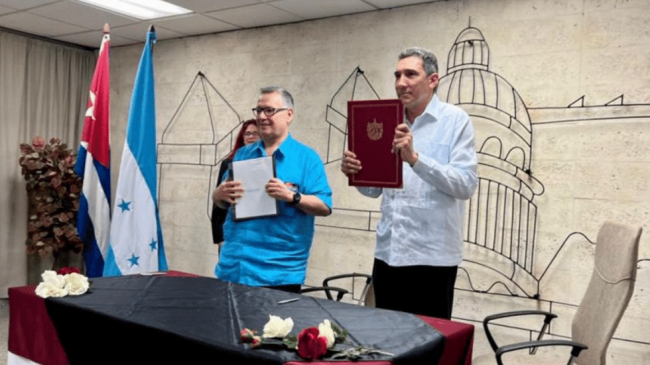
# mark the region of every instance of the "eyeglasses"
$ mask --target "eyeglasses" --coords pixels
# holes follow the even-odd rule
[[[258,135],[258,133],[256,132],[245,132],[244,135],[245,138],[253,137],[257,137]]]
[[[259,107],[255,108],[252,108],[253,114],[253,115],[257,117],[258,116],[263,112],[268,117],[272,116],[281,111],[288,110],[291,108],[283,108],[263,107]]]

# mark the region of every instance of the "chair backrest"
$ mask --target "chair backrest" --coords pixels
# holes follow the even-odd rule
[[[342,274],[329,277],[323,280],[323,287],[327,287],[331,286],[330,282],[345,279],[351,279],[351,283],[345,287],[349,287],[353,297],[357,304],[373,307],[375,306],[374,291],[372,284],[372,276],[367,274],[355,273],[351,273],[347,274]],[[363,287],[360,294],[357,294],[356,288],[357,286],[357,282],[359,282]],[[360,278],[362,282],[358,281]]]
[[[614,223],[606,222],[599,230],[596,246],[594,269],[587,289],[572,323],[572,340],[588,345],[589,349],[582,352],[576,360],[577,364],[592,365],[605,365],[607,348],[633,293],[637,271],[638,247],[642,229]]]
[[[341,301],[345,294],[351,293],[347,289],[337,287],[329,286],[324,286],[322,287],[313,287],[301,288],[300,294],[304,294],[314,292],[321,292],[325,293],[327,299],[332,300]],[[332,292],[336,292],[336,299],[332,296]]]

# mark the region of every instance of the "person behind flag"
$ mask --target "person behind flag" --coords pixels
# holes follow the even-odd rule
[[[113,276],[146,272],[166,271],[167,267],[157,203],[156,138],[155,103],[152,52],[153,44],[156,40],[155,31],[152,26],[149,31],[135,79],[130,108],[125,142],[116,192],[114,211],[111,227],[111,239],[104,270],[104,276]]]
[[[110,226],[110,123],[109,112],[110,106],[109,61],[110,29],[106,23],[100,48],[99,55],[91,84],[78,155],[75,167],[75,172],[83,181],[77,221],[77,229],[81,239],[84,243],[83,257],[88,277],[99,277],[103,275],[104,261],[108,250]]]
[[[229,212],[224,225],[224,242],[215,272],[216,276],[223,280],[253,286],[263,286],[298,293],[305,279],[308,258],[314,234],[314,216],[328,216],[331,212],[332,192],[327,180],[323,164],[316,152],[293,138],[288,130],[294,118],[294,105],[292,95],[285,89],[273,86],[262,88],[257,104],[253,110],[262,139],[237,151],[234,161],[244,160],[274,155],[277,177],[270,180],[265,187],[267,193],[279,202],[279,215],[234,222],[232,211]],[[224,209],[230,204],[236,204],[238,198],[245,194],[241,183],[237,181],[226,181],[217,187],[213,194],[214,203]]]
[[[258,141],[260,137],[255,119],[251,119],[244,121],[237,136],[233,150],[228,155],[221,163],[217,178],[217,187],[221,183],[225,173],[228,171],[228,166],[232,161],[236,152],[242,147]],[[211,223],[213,239],[214,244],[221,244],[223,241],[223,227],[227,214],[228,210],[222,209],[215,204],[214,203],[211,218]]]

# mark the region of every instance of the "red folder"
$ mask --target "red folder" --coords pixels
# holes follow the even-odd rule
[[[402,160],[399,154],[392,153],[392,143],[397,125],[403,122],[404,110],[401,100],[395,99],[389,100],[348,101],[348,149],[355,154],[361,162],[362,170],[356,174],[349,175],[349,186],[365,186],[395,188],[402,188]]]

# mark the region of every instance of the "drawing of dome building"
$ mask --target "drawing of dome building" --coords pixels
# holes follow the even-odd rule
[[[536,228],[537,224],[537,208],[533,199],[544,192],[543,185],[531,175],[531,151],[533,135],[529,113],[521,97],[509,82],[489,69],[489,46],[478,28],[468,27],[460,33],[448,55],[447,72],[440,80],[437,92],[441,100],[461,107],[471,116],[475,131],[478,165],[479,186],[473,198],[468,202],[464,226],[465,256],[463,266],[471,277],[472,267],[477,265],[496,274],[495,282],[501,282],[512,292],[531,297],[537,296],[538,284],[534,274]]]

